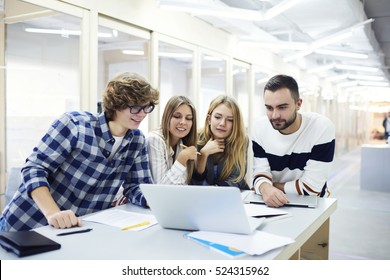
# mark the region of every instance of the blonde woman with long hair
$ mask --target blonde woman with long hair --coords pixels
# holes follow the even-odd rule
[[[197,142],[196,110],[191,100],[184,96],[172,96],[166,104],[163,114],[160,128],[149,133],[147,138],[149,158],[151,171],[154,183],[165,184],[188,184],[192,176],[195,161],[197,157],[196,140]]]
[[[245,180],[247,168],[247,159],[248,139],[246,135],[241,112],[237,102],[234,98],[226,95],[220,95],[211,101],[205,121],[204,127],[198,132],[198,149],[201,155],[198,155],[196,167],[193,177],[192,184],[212,185],[221,186],[234,186],[243,190],[249,188]]]

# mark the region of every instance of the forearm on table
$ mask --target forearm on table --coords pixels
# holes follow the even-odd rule
[[[54,213],[59,212],[61,211],[51,195],[47,186],[41,186],[31,191],[31,196],[44,216],[47,218]]]

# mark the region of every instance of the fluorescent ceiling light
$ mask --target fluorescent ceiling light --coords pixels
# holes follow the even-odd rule
[[[79,36],[81,33],[81,31],[77,30],[56,29],[48,29],[30,28],[25,28],[26,33],[27,32],[34,33],[48,34],[63,35],[61,36],[72,35]]]
[[[384,77],[383,76],[379,76],[363,75],[356,75],[350,74],[352,75],[348,75],[348,78],[357,80],[361,80],[376,81],[383,81],[384,79]]]
[[[142,50],[122,50],[123,55],[124,54],[131,55],[137,55],[141,56],[144,55],[144,51]]]
[[[384,82],[368,81],[359,81],[358,85],[369,86],[374,86],[385,87],[389,86],[389,82]]]
[[[193,15],[205,15],[218,17],[225,18],[231,18],[244,20],[255,21],[264,21],[264,14],[261,12],[253,10],[242,9],[238,8],[229,8],[231,7],[221,9],[216,7],[198,7],[180,6],[173,4],[160,4],[160,8],[168,10],[176,11],[189,13]]]
[[[310,54],[316,50],[327,45],[332,44],[336,42],[341,41],[353,35],[353,31],[364,26],[364,25],[373,21],[373,19],[369,19],[369,20],[364,21],[348,28],[335,34],[322,38],[313,42],[309,45],[309,50],[311,51],[305,51],[305,50],[291,56],[285,58],[284,60],[285,62],[289,62],[296,59],[307,55]]]
[[[70,35],[76,36],[80,36],[81,35],[81,31],[80,30],[76,30],[56,29],[49,29],[29,28],[25,28],[25,31],[31,33],[49,34],[60,35],[66,37]],[[99,32],[98,35],[98,37],[105,38],[109,38],[113,36],[113,35],[109,33],[105,33]]]
[[[160,52],[158,53],[159,57],[178,58],[192,58],[192,54],[188,53],[176,53],[164,52]]]
[[[378,72],[379,70],[379,68],[375,67],[360,66],[352,65],[347,65],[337,64],[335,67],[335,68],[343,70],[353,70],[367,72]]]
[[[203,57],[204,60],[211,61],[223,61],[223,59],[218,57],[213,56],[209,56],[205,55]]]
[[[190,1],[188,4],[188,1],[177,1],[161,0],[159,7],[163,9],[181,12],[189,13],[195,15],[204,15],[227,18],[231,18],[243,20],[254,21],[260,21],[269,20],[274,17],[284,12],[297,4],[303,0],[286,0],[274,6],[265,12],[254,10],[245,9],[228,7],[222,8],[217,6],[205,5],[200,5],[203,3],[200,1]]]
[[[314,51],[316,52],[315,53],[319,54],[335,56],[346,57],[363,59],[367,59],[368,58],[368,54],[350,52],[342,51],[330,50],[322,49],[318,49]]]
[[[319,48],[345,39],[353,35],[352,31],[348,31],[343,33],[329,36],[318,40],[313,42],[309,45],[309,50],[305,50],[284,58],[284,62],[289,62],[301,57],[303,57],[310,54],[314,51]]]
[[[350,31],[346,31],[348,32],[343,32],[338,34],[334,34],[321,39],[315,41],[310,44],[310,48],[315,49],[317,49],[327,45],[341,41],[352,36],[354,32]]]

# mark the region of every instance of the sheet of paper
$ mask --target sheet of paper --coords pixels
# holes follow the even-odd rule
[[[290,244],[296,241],[293,239],[260,231],[256,231],[250,235],[246,235],[225,233],[214,232],[200,231],[189,233],[189,236],[205,240],[226,246],[232,247],[251,255],[260,255],[273,249]]]
[[[87,221],[100,223],[112,226],[118,227],[124,230],[138,231],[144,229],[158,223],[156,219],[153,215],[144,214],[116,209],[112,210],[102,211],[83,218],[83,220]]]

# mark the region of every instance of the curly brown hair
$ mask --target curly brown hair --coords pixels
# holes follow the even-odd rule
[[[108,121],[110,121],[114,118],[116,111],[125,109],[129,106],[136,105],[141,105],[149,102],[150,103],[156,105],[158,104],[159,96],[159,90],[152,87],[148,81],[139,74],[126,72],[117,76],[108,82],[103,97],[103,110]]]

